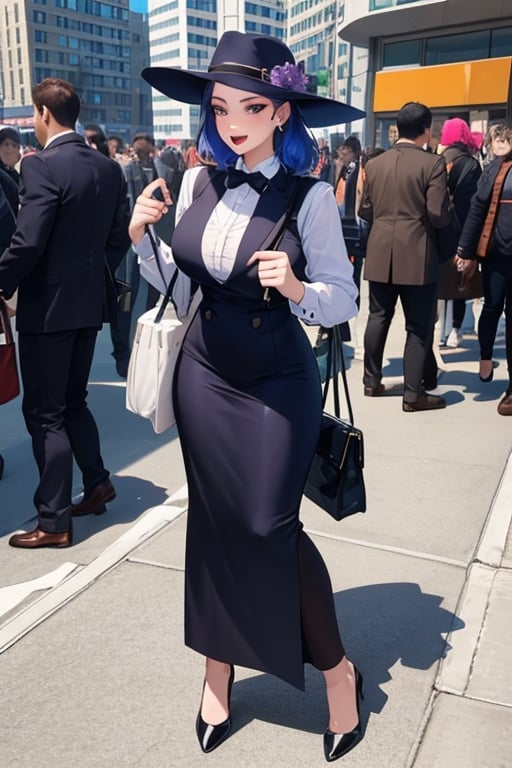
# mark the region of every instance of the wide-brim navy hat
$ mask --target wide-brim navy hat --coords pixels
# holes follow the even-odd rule
[[[170,98],[190,104],[201,104],[207,84],[213,81],[278,100],[294,102],[300,107],[307,125],[311,127],[319,127],[354,121],[365,117],[365,112],[341,102],[306,92],[306,80],[296,64],[293,54],[283,42],[271,37],[229,31],[224,33],[218,43],[207,71],[192,71],[169,67],[150,67],[143,70],[142,77],[154,88]]]

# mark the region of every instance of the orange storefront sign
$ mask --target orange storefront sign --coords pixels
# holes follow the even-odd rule
[[[502,104],[507,103],[512,57],[416,68],[410,69],[381,71],[376,73],[373,110],[377,113],[384,112],[397,112],[406,101],[418,101],[432,108]]]

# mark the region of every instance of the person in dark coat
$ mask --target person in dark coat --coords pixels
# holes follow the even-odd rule
[[[202,105],[203,121],[198,145],[201,155],[215,158],[215,168],[195,168],[185,173],[176,213],[177,222],[171,249],[161,245],[166,279],[179,267],[182,301],[175,295],[179,317],[187,305],[184,285],[199,283],[203,300],[188,329],[175,372],[173,398],[187,475],[189,495],[185,584],[185,642],[206,657],[205,684],[196,730],[201,748],[207,753],[224,741],[231,729],[230,693],[235,664],[271,673],[303,690],[306,660],[325,672],[330,721],[323,738],[326,760],[338,759],[363,738],[358,709],[362,677],[346,656],[338,630],[329,575],[319,553],[299,522],[299,504],[319,436],[322,411],[320,377],[312,348],[298,320],[331,327],[356,315],[356,296],[332,185],[306,176],[317,163],[318,147],[308,128],[360,118],[360,111],[306,92],[305,80],[290,50],[277,39],[231,31],[222,35],[207,73],[193,73],[177,69],[149,68],[142,75],[153,87],[170,97]],[[162,180],[151,183],[137,200],[129,230],[144,274],[163,290],[145,226],[156,223],[171,203],[168,193],[164,203],[150,197]],[[296,218],[288,223],[277,250],[268,249],[296,194],[300,196]]]
[[[21,158],[21,141],[19,133],[15,129],[8,127],[2,127],[0,130],[0,169],[9,175],[15,184],[18,185],[20,180],[20,176],[16,167]]]
[[[474,270],[477,265],[477,250],[480,238],[489,209],[498,173],[503,167],[504,177],[498,189],[497,207],[486,255],[481,261],[484,295],[484,303],[478,325],[478,336],[480,348],[479,377],[482,382],[489,382],[493,379],[494,367],[492,356],[499,319],[505,311],[505,344],[509,382],[505,393],[498,405],[498,414],[512,416],[512,172],[512,151],[505,155],[494,159],[485,166],[473,199],[459,240],[455,261],[461,271]],[[506,139],[512,143],[512,130],[508,129]]]
[[[72,544],[72,515],[104,512],[104,504],[116,495],[101,456],[97,426],[87,406],[87,385],[97,334],[103,322],[105,290],[105,258],[113,272],[124,255],[129,242],[125,179],[118,164],[89,147],[74,128],[80,110],[80,98],[70,83],[56,78],[46,78],[33,88],[35,131],[43,150],[22,159],[20,206],[16,229],[9,247],[0,258],[0,292],[8,298],[18,288],[17,319],[21,375],[23,386],[23,411],[40,477],[34,498],[39,522],[33,531],[13,535],[8,542],[18,548],[66,547]],[[71,507],[73,457],[82,472],[84,497],[81,503]]]
[[[7,173],[0,169],[0,257],[4,249],[9,246],[11,239],[16,227],[16,216],[18,208],[18,190],[16,184]],[[0,454],[0,479],[2,478],[4,469],[4,459]]]
[[[457,241],[450,253],[451,258],[458,243],[458,238],[465,220],[482,171],[481,164],[477,158],[479,147],[466,122],[460,118],[452,118],[445,121],[442,128],[440,140],[441,153],[445,160],[448,176],[448,187],[454,210],[454,220],[458,226],[454,230]],[[463,324],[466,307],[466,300],[449,296],[452,300],[452,327],[446,340],[446,346],[452,348],[458,347],[461,339],[461,329]],[[438,296],[441,300],[447,298],[443,293],[443,280],[441,276]]]

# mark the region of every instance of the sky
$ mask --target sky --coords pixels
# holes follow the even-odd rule
[[[130,10],[137,12],[141,12],[146,13],[147,11],[148,0],[130,0],[129,4]]]

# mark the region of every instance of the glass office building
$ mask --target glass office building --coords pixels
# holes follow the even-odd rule
[[[369,55],[369,72],[366,102],[368,114],[367,125],[368,142],[387,147],[394,136],[394,117],[404,103],[412,99],[427,104],[434,112],[433,143],[437,141],[442,123],[449,117],[459,116],[466,120],[475,131],[485,132],[490,122],[511,120],[512,18],[510,6],[506,11],[504,3],[488,4],[475,0],[345,0],[345,13],[337,31],[341,37],[355,44],[368,46]]]
[[[80,123],[98,123],[109,133],[114,133],[128,139],[134,129],[152,130],[150,89],[140,82],[139,71],[149,60],[146,29],[143,15],[129,12],[129,0],[106,1],[90,0],[0,0],[0,122],[15,125],[20,128],[29,128],[31,120],[31,86],[45,77],[60,77],[69,81],[77,88],[82,100]]]
[[[286,17],[284,0],[266,0],[262,2],[245,2],[239,0],[149,0],[148,12],[151,65],[176,67],[194,70],[206,70],[219,38],[227,29],[235,29],[240,31],[284,37]],[[197,136],[199,123],[199,108],[168,99],[153,91],[153,112],[155,137],[166,140],[182,140]]]

